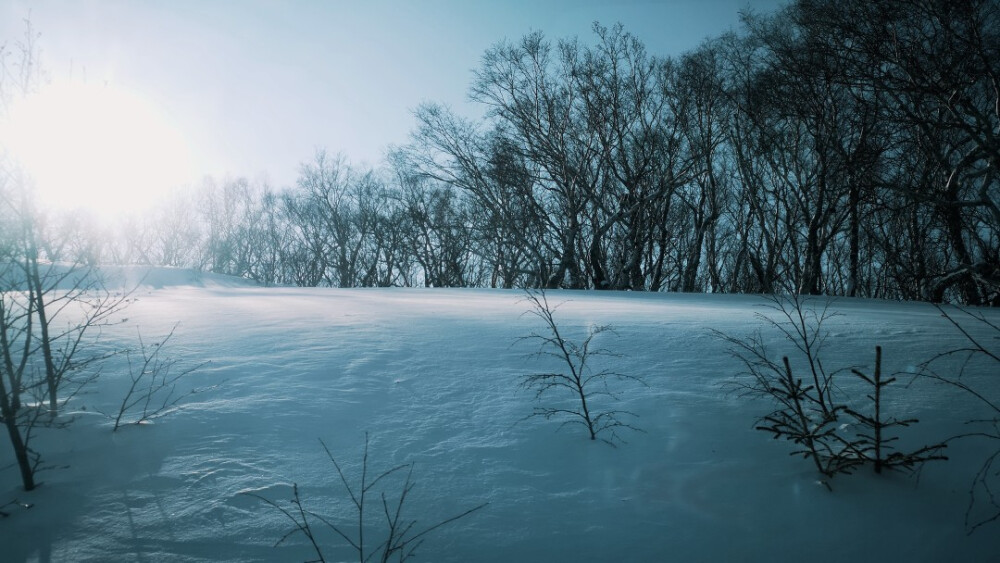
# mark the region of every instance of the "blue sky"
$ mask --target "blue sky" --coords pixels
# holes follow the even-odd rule
[[[274,186],[292,185],[301,162],[309,160],[317,147],[344,153],[353,161],[377,164],[387,144],[405,142],[413,123],[410,111],[422,101],[438,101],[470,114],[465,92],[483,51],[501,39],[515,40],[535,29],[554,39],[576,36],[587,40],[593,20],[609,25],[619,22],[641,39],[652,54],[675,55],[698,45],[704,39],[738,26],[740,10],[770,11],[778,0],[581,0],[489,1],[459,0],[381,1],[173,0],[1,0],[0,5],[0,40],[14,40],[23,33],[23,19],[30,13],[49,76],[107,82],[142,94],[170,116],[197,154],[199,171],[220,176],[266,177]]]

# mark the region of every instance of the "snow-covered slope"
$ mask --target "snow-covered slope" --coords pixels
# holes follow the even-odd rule
[[[65,290],[86,289],[98,287],[116,291],[125,291],[159,289],[171,287],[257,287],[259,283],[243,278],[189,269],[152,266],[103,266],[96,268],[58,262],[54,263],[41,263],[40,274],[44,279],[44,287]],[[27,286],[22,269],[15,264],[7,263],[0,263],[0,290],[25,290]]]
[[[151,266],[102,266],[99,271],[106,283],[110,286],[126,289],[138,288],[148,288],[159,289],[171,287],[190,287],[213,288],[242,287],[255,287],[260,284],[248,279],[209,272],[204,272],[188,269]]]
[[[488,507],[435,531],[417,551],[421,561],[995,561],[998,546],[996,527],[967,535],[963,522],[971,479],[987,453],[974,441],[950,449],[951,461],[927,464],[919,481],[897,474],[876,476],[868,470],[835,479],[833,493],[821,486],[810,462],[788,456],[791,447],[752,428],[770,404],[738,398],[725,387],[741,369],[710,329],[743,336],[757,327],[762,297],[665,294],[550,292],[558,320],[572,339],[592,325],[614,324],[619,335],[602,334],[600,344],[621,354],[608,367],[643,378],[649,386],[621,385],[621,408],[638,414],[638,426],[617,449],[585,438],[582,429],[532,417],[533,394],[518,388],[521,375],[560,367],[530,355],[537,348],[519,338],[542,328],[519,292],[479,290],[352,290],[237,287],[178,271],[172,283],[151,284],[128,311],[129,322],[104,333],[102,341],[123,347],[134,341],[137,328],[148,342],[178,326],[165,352],[189,365],[210,361],[188,379],[188,386],[215,388],[193,396],[183,409],[152,424],[111,431],[109,420],[94,412],[114,410],[124,388],[122,359],[112,360],[92,392],[73,401],[78,419],[69,430],[45,432],[36,444],[51,468],[35,493],[19,491],[15,468],[0,471],[0,503],[12,498],[35,505],[0,521],[2,561],[303,561],[313,556],[302,535],[272,547],[291,527],[281,514],[246,492],[284,503],[297,483],[305,508],[350,527],[349,500],[318,439],[322,438],[350,477],[359,475],[365,432],[369,433],[372,472],[415,461],[408,514],[425,526],[484,502]],[[828,366],[872,365],[875,345],[883,346],[886,372],[904,370],[962,341],[931,306],[843,299],[833,306],[843,314],[829,321]],[[888,400],[895,416],[921,418],[913,442],[936,441],[962,431],[962,422],[981,413],[968,398],[943,387],[920,381]],[[326,529],[320,536],[329,561],[351,560],[345,542]],[[777,353],[791,352],[771,331],[764,334]],[[13,459],[5,443],[0,450],[0,467]],[[386,492],[395,500],[399,482],[386,480]]]

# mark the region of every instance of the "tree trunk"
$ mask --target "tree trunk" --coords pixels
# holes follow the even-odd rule
[[[58,410],[58,396],[59,378],[54,361],[49,330],[49,322],[46,311],[42,281],[38,264],[38,254],[33,232],[27,232],[28,253],[25,270],[26,275],[29,286],[29,298],[33,300],[39,328],[39,343],[43,356],[46,373],[46,383],[48,395],[50,414],[55,415]]]
[[[959,267],[969,268],[973,265],[971,256],[963,238],[963,231],[961,213],[957,206],[944,204],[940,206],[950,240],[959,262]],[[953,281],[942,286],[942,295],[949,285],[959,285],[964,303],[971,306],[980,306],[982,302],[979,290],[972,276],[971,269],[969,274],[956,277]]]
[[[612,289],[603,266],[600,245],[600,237],[595,233],[589,249],[589,259],[593,278],[594,288],[598,290],[603,290]]]
[[[860,282],[860,225],[859,210],[860,190],[858,186],[852,183],[850,190],[849,201],[849,269],[847,293],[849,297],[856,297],[858,294],[858,289]]]
[[[12,407],[8,398],[7,389],[0,379],[0,413],[3,417],[20,472],[24,489],[28,492],[36,487],[34,480],[33,470],[28,455],[27,445],[24,441],[17,423],[17,412]]]

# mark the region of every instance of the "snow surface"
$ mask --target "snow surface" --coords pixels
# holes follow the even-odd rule
[[[0,503],[15,498],[33,508],[5,507],[11,516],[0,521],[0,560],[7,562],[90,561],[303,561],[314,556],[300,534],[274,547],[291,525],[280,513],[245,492],[284,502],[297,482],[305,507],[349,528],[348,498],[318,439],[324,440],[350,477],[358,475],[365,432],[371,433],[371,471],[415,461],[408,514],[426,526],[487,501],[488,507],[432,533],[418,551],[418,561],[996,561],[999,544],[996,524],[968,536],[963,522],[971,479],[988,452],[981,443],[967,442],[948,449],[952,460],[927,464],[919,480],[898,474],[876,476],[868,469],[833,480],[833,493],[822,486],[810,462],[789,456],[792,446],[753,429],[754,420],[769,411],[769,403],[739,398],[727,388],[741,368],[711,328],[742,337],[761,325],[754,312],[766,310],[761,296],[550,292],[557,320],[574,339],[592,325],[614,324],[619,335],[602,334],[600,343],[624,355],[612,361],[615,370],[644,378],[650,387],[618,385],[623,401],[613,406],[637,412],[643,433],[628,432],[619,448],[586,439],[583,429],[527,416],[534,406],[532,393],[517,389],[521,375],[559,367],[531,355],[537,347],[517,339],[541,328],[518,291],[484,290],[255,288],[188,272],[164,270],[148,273],[124,324],[102,333],[103,344],[123,348],[134,343],[137,328],[148,342],[178,328],[164,352],[188,365],[211,362],[187,378],[187,387],[218,386],[192,397],[181,410],[152,424],[111,430],[111,422],[94,410],[112,411],[124,390],[124,360],[113,359],[93,388],[70,404],[78,419],[69,429],[42,432],[35,443],[49,465],[36,492],[23,492],[6,443],[0,451]],[[904,370],[940,351],[961,344],[959,336],[930,305],[841,299],[833,306],[842,315],[829,321],[828,364],[871,366],[876,345],[882,345],[886,372]],[[920,417],[911,445],[940,440],[964,430],[963,421],[988,414],[952,389],[920,381],[908,390],[890,388],[889,408],[894,415]],[[325,531],[319,535],[329,561],[352,559],[343,540]],[[966,376],[995,397],[1000,387],[993,373]],[[776,353],[792,351],[772,330],[763,332]],[[386,494],[395,499],[399,481],[387,481]]]

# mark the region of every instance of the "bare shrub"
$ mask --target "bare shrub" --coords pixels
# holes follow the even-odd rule
[[[292,523],[293,527],[275,543],[276,547],[298,533],[307,538],[316,556],[314,562],[326,562],[321,539],[317,536],[324,527],[348,544],[356,553],[358,562],[378,561],[384,563],[393,560],[403,562],[415,556],[416,551],[433,531],[482,509],[490,503],[484,503],[426,527],[417,528],[417,520],[405,515],[406,501],[415,484],[412,480],[414,463],[408,463],[395,466],[372,477],[369,466],[369,440],[366,432],[360,475],[353,483],[324,442],[320,440],[327,457],[334,466],[353,507],[353,515],[337,517],[324,516],[305,508],[297,484],[293,484],[293,497],[284,504],[252,492],[243,493],[260,500],[280,512]],[[406,475],[397,486],[397,497],[391,501],[387,482],[393,477]],[[370,533],[372,529],[371,518],[377,518],[380,512],[383,519],[373,540]],[[317,522],[323,526],[314,527]]]
[[[114,420],[113,431],[117,431],[122,425],[147,423],[175,412],[181,402],[192,395],[205,391],[205,388],[193,388],[181,393],[177,388],[179,382],[206,364],[199,364],[187,367],[178,367],[178,359],[163,356],[162,351],[174,334],[176,325],[161,341],[147,344],[143,339],[141,333],[136,336],[139,344],[137,349],[124,351],[126,360],[130,384],[119,405],[117,413],[100,413]]]
[[[554,357],[562,369],[528,374],[522,377],[521,387],[533,391],[537,402],[548,400],[550,395],[571,396],[570,403],[575,406],[537,406],[529,417],[540,416],[546,419],[566,418],[562,425],[578,424],[585,427],[591,440],[606,435],[602,440],[610,444],[622,440],[617,431],[624,428],[636,431],[642,430],[622,419],[638,417],[634,413],[618,409],[594,408],[595,397],[605,397],[612,400],[619,400],[618,392],[612,389],[608,382],[628,380],[645,385],[641,378],[607,369],[594,370],[592,366],[593,360],[600,357],[621,357],[608,349],[593,347],[594,339],[603,334],[616,334],[613,327],[605,325],[588,328],[586,338],[579,342],[566,338],[553,314],[560,305],[551,306],[544,290],[528,290],[525,299],[533,306],[528,313],[541,319],[546,329],[542,332],[535,332],[521,340],[535,341],[540,345],[535,357]]]
[[[957,389],[974,399],[990,413],[986,417],[966,421],[971,431],[949,438],[948,442],[960,440],[976,440],[984,444],[985,456],[973,477],[968,493],[969,499],[965,516],[965,523],[969,534],[992,522],[1000,521],[1000,397],[993,396],[973,379],[971,371],[991,377],[996,377],[996,370],[1000,363],[1000,326],[986,318],[985,314],[955,307],[951,313],[941,306],[935,305],[943,317],[965,340],[966,345],[939,353],[920,365],[916,375],[936,381]],[[943,366],[944,361],[951,358],[958,359],[960,363],[958,369]],[[976,332],[984,332],[985,336],[978,336]]]

